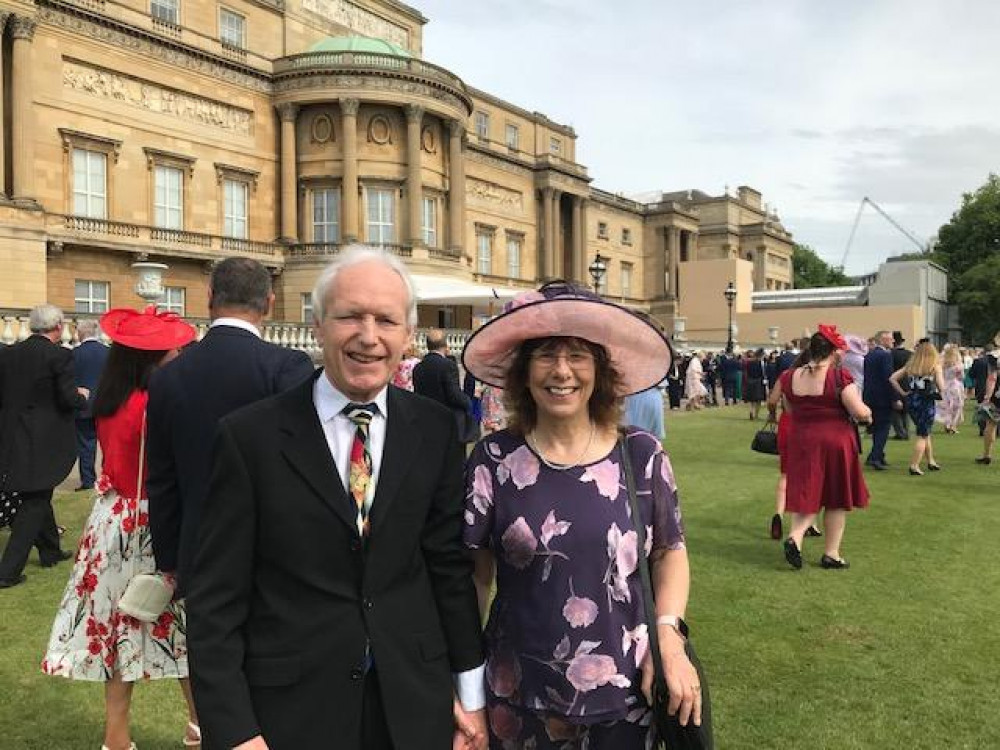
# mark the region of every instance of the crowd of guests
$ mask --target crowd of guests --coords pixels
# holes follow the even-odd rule
[[[178,679],[187,709],[179,739],[187,747],[259,750],[320,746],[334,736],[344,748],[440,747],[645,748],[655,741],[650,712],[655,658],[666,676],[671,711],[682,724],[701,724],[703,704],[698,674],[684,650],[690,577],[677,482],[663,443],[664,389],[668,408],[747,403],[751,421],[765,408],[778,423],[781,478],[772,530],[792,568],[802,568],[805,538],[823,536],[822,569],[848,569],[841,551],[849,511],[868,506],[858,425],[870,425],[872,447],[863,463],[886,471],[885,445],[893,425],[915,432],[910,475],[939,470],[930,436],[936,419],[956,433],[969,387],[981,405],[985,463],[989,463],[1000,411],[995,354],[974,359],[951,346],[942,355],[925,339],[905,353],[901,336],[882,331],[865,341],[828,327],[778,352],[676,356],[654,323],[571,283],[554,282],[516,298],[454,353],[443,331],[428,331],[423,357],[413,348],[417,295],[404,263],[379,249],[347,248],[318,276],[313,294],[320,369],[305,354],[265,343],[259,330],[274,301],[268,270],[247,258],[218,263],[210,280],[211,327],[199,343],[191,326],[172,313],[115,308],[98,321],[110,348],[85,321],[74,354],[58,345],[63,313],[48,304],[31,311],[32,337],[0,352],[0,493],[19,504],[0,566],[0,588],[19,586],[33,545],[44,567],[74,560],[52,627],[41,670],[49,675],[105,683],[104,750],[135,750],[129,719],[133,686],[142,679]],[[81,489],[92,491],[93,505],[74,554],[62,549],[51,500],[79,456]],[[145,620],[118,608],[129,584],[152,573],[174,594],[162,609]],[[652,575],[655,621],[646,622],[641,567]],[[95,440],[104,458],[96,471]]]

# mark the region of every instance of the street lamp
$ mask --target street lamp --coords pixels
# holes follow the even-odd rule
[[[732,354],[733,350],[733,345],[732,312],[733,304],[737,296],[737,292],[731,280],[724,292],[724,296],[727,302],[728,308],[728,322],[727,335],[726,354]]]
[[[592,279],[595,292],[600,293],[599,288],[607,270],[607,262],[609,259],[603,256],[598,252],[593,260],[588,267],[588,271]]]

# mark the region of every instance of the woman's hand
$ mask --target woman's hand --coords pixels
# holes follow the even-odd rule
[[[667,709],[670,716],[677,715],[681,726],[686,726],[690,719],[696,727],[701,725],[702,694],[697,671],[684,651],[683,639],[671,626],[660,626],[659,631],[661,657],[669,695]],[[652,689],[655,674],[650,654],[648,651],[641,665],[642,679],[642,691],[649,705],[653,706]]]

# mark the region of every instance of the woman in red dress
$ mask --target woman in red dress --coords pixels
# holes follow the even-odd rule
[[[784,544],[785,559],[794,568],[801,569],[803,539],[820,509],[824,508],[825,552],[820,561],[821,567],[828,569],[846,569],[850,564],[840,556],[840,546],[846,523],[846,514],[854,508],[865,508],[868,504],[869,496],[860,465],[857,433],[848,416],[860,422],[870,421],[871,413],[849,373],[836,366],[836,355],[846,344],[834,326],[819,325],[819,331],[809,339],[807,363],[784,372],[780,380],[782,393],[795,415],[787,442],[787,472],[786,509],[793,514],[791,532]]]

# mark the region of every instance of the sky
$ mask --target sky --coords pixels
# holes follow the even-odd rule
[[[868,206],[845,260],[848,238],[863,197],[868,196],[922,243],[931,240],[961,204],[962,194],[977,189],[1000,166],[1000,3],[993,0],[684,0],[408,0],[430,20],[424,28],[424,58],[456,73],[469,85],[573,127],[577,133],[577,160],[587,167],[596,188],[625,194],[697,188],[715,196],[744,184],[759,190],[797,242],[812,246],[824,260],[853,274],[870,273],[889,256],[918,250],[916,246]]]

